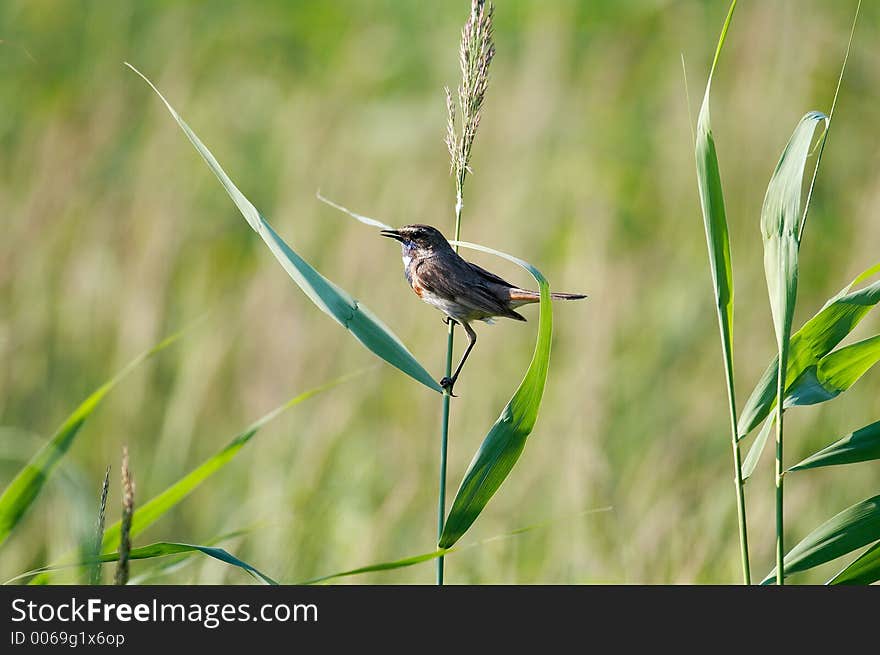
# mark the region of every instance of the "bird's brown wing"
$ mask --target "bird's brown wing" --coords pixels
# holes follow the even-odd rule
[[[515,289],[515,286],[497,275],[488,271],[477,265],[471,262],[466,262],[473,271],[482,277],[491,282]]]
[[[486,280],[482,274],[467,268],[450,271],[443,270],[428,259],[416,266],[416,274],[421,287],[441,297],[458,303],[473,310],[495,316],[502,316],[522,320],[526,320],[511,309],[506,299],[501,298],[493,292],[492,285],[508,285],[505,281]],[[489,272],[482,272],[490,276]]]

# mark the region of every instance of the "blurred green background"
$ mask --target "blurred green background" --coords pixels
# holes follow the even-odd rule
[[[443,86],[458,84],[457,47],[468,1],[130,2],[7,0],[0,5],[0,353],[0,484],[4,485],[82,399],[137,353],[209,311],[206,321],[123,383],[92,419],[0,556],[0,579],[45,563],[68,551],[92,525],[104,468],[114,465],[108,520],[119,517],[119,452],[128,444],[140,501],[150,497],[214,452],[245,426],[290,396],[371,364],[369,375],[311,399],[273,422],[229,465],[135,542],[166,540],[200,543],[240,527],[251,532],[222,545],[267,573],[288,582],[432,550],[435,539],[440,398],[377,360],[315,308],[283,272],[146,85],[121,63],[128,60],[153,79],[246,193],[298,252],[377,313],[439,378],[447,341],[439,313],[415,299],[403,279],[398,247],[314,199],[316,190],[351,208],[395,225],[424,221],[451,232],[454,196],[446,149]],[[497,54],[466,191],[462,236],[524,257],[542,269],[556,290],[589,293],[587,302],[556,305],[554,354],[539,423],[513,473],[461,543],[466,544],[546,521],[542,528],[450,555],[446,579],[452,583],[729,583],[740,579],[725,388],[696,182],[681,55],[685,58],[694,118],[728,2],[497,0]],[[758,226],[763,193],[781,151],[801,114],[830,106],[856,2],[776,0],[739,3],[713,89],[713,119],[731,227],[736,294],[735,339],[738,395],[742,404],[774,351]],[[880,259],[880,57],[880,5],[864,4],[802,250],[797,327],[861,270]],[[477,327],[481,339],[456,389],[449,462],[450,495],[530,360],[537,314],[532,308],[529,323]],[[877,493],[876,464],[799,473],[785,486],[789,544],[851,503]],[[879,417],[880,372],[872,371],[837,403],[791,411],[786,433],[790,462]],[[774,537],[772,463],[768,452],[746,490],[755,577],[771,569]],[[248,582],[239,570],[197,559],[157,582]],[[350,583],[432,583],[432,563],[348,579]],[[474,254],[473,259],[524,285],[530,280],[509,263]],[[839,562],[792,580],[822,582]],[[853,338],[877,332],[878,318],[869,316]],[[134,576],[155,564],[134,562]]]

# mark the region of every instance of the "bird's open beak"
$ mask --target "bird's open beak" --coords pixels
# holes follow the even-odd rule
[[[382,236],[392,238],[401,242],[404,240],[402,235],[398,231],[394,230],[382,230],[380,233]]]

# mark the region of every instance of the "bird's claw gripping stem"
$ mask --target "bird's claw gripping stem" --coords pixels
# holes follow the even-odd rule
[[[452,397],[458,397],[453,392],[453,387],[455,383],[455,379],[448,377],[443,377],[439,383],[442,388]]]

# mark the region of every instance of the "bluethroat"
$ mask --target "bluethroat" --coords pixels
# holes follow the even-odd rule
[[[491,323],[493,318],[500,317],[526,321],[515,309],[523,305],[539,302],[539,292],[519,288],[496,275],[464,259],[454,250],[440,231],[430,225],[414,224],[395,230],[382,230],[381,235],[401,242],[405,277],[416,295],[445,314],[444,322],[452,321],[461,325],[467,334],[469,343],[453,375],[442,379],[439,384],[450,394],[464,364],[476,343],[477,335],[469,323],[479,320]],[[552,293],[553,299],[574,300],[586,298],[584,294]]]

